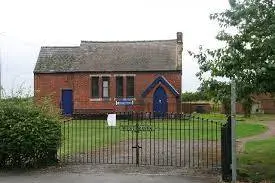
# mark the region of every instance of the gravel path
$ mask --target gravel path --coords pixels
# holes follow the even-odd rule
[[[275,137],[275,121],[271,121],[263,123],[259,123],[267,127],[269,129],[266,132],[258,135],[242,138],[237,140],[237,150],[239,153],[244,152],[245,143],[249,142],[250,141],[255,141],[267,139],[271,137]]]
[[[137,148],[132,148],[136,146],[136,141],[126,140],[114,145],[101,148],[96,151],[92,151],[84,153],[79,153],[68,156],[63,159],[62,162],[69,163],[78,163],[109,164],[132,164],[136,165],[138,161],[139,165],[171,166],[178,167],[204,168],[215,169],[220,166],[220,141],[193,140],[189,141],[177,140],[158,140],[160,139],[153,140],[147,139],[143,139],[138,141],[139,147],[140,145],[139,152],[137,156]]]
[[[183,183],[214,183],[218,182],[220,178],[216,175],[204,174],[194,172],[191,176],[190,173],[186,174],[186,170],[182,168],[178,168],[172,167],[169,168],[165,167],[152,167],[150,166],[138,167],[130,165],[89,165],[73,165],[61,167],[52,167],[42,170],[33,171],[29,172],[16,172],[0,173],[0,182],[3,183],[75,183],[79,182],[84,183],[96,183],[100,182],[105,183],[142,183],[140,182],[149,183]]]

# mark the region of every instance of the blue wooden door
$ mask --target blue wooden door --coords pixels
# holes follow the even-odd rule
[[[162,87],[158,87],[155,92],[153,98],[153,110],[157,117],[158,116],[164,116],[165,112],[166,114],[168,110],[168,106],[167,97],[166,93]]]
[[[64,115],[72,115],[73,113],[73,97],[72,90],[70,89],[62,89],[62,93],[61,106],[62,111]]]

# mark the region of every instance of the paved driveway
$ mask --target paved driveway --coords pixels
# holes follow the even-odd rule
[[[212,176],[193,176],[183,175],[183,169],[169,168],[148,167],[144,167],[118,166],[107,166],[77,165],[79,166],[74,166],[59,168],[53,168],[49,169],[30,172],[18,172],[0,173],[0,182],[3,183],[100,183],[157,183],[199,183],[213,183],[218,181]]]

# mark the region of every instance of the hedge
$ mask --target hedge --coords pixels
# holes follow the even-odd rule
[[[61,142],[61,125],[58,117],[56,114],[52,114],[48,112],[43,108],[34,105],[31,101],[18,99],[0,100],[0,167],[38,167],[38,166],[51,164],[57,162],[56,154]]]

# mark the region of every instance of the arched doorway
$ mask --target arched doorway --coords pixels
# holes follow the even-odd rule
[[[165,112],[166,114],[168,110],[168,106],[167,95],[164,89],[162,88],[164,87],[159,86],[156,90],[153,96],[153,110],[156,116],[164,116]]]

